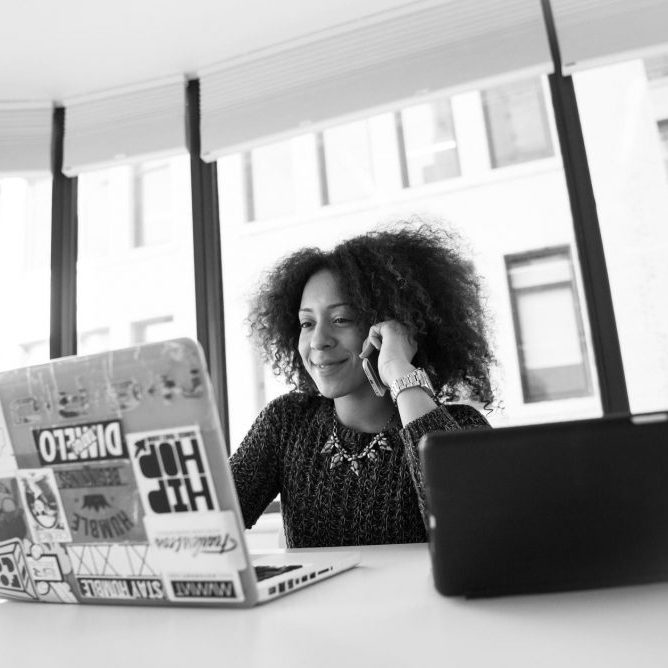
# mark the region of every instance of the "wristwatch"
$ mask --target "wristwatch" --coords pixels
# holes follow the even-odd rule
[[[390,392],[392,400],[396,403],[398,395],[404,390],[414,387],[421,387],[431,398],[435,397],[434,389],[426,372],[421,368],[417,368],[407,374],[394,380],[390,387]]]

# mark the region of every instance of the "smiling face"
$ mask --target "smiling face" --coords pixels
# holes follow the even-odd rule
[[[329,270],[321,270],[310,277],[304,288],[299,312],[300,334],[298,347],[304,366],[323,396],[334,399],[353,394],[367,394],[373,393],[364,373],[359,355],[365,337],[354,309],[343,293],[335,276]]]

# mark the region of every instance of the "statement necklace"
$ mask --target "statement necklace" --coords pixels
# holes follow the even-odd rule
[[[321,451],[321,454],[331,454],[330,465],[330,469],[337,467],[343,462],[347,462],[353,472],[358,477],[361,466],[361,461],[366,459],[370,462],[376,461],[381,450],[391,451],[392,447],[389,443],[385,430],[389,428],[394,418],[394,412],[381,431],[375,435],[367,445],[358,453],[350,453],[345,450],[339,438],[338,433],[336,414],[335,409],[333,409],[333,425],[332,430],[324,446]]]

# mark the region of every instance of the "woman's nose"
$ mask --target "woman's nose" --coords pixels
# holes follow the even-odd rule
[[[324,323],[322,324],[316,324],[313,329],[311,339],[311,347],[314,349],[323,349],[331,347],[335,344],[329,327]]]

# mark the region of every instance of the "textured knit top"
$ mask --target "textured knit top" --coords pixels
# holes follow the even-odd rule
[[[459,404],[442,405],[401,428],[398,419],[384,430],[391,449],[374,448],[378,455],[375,460],[361,459],[357,475],[345,461],[331,468],[332,453],[321,453],[332,431],[334,418],[333,400],[292,391],[272,401],[260,414],[230,461],[246,529],[252,527],[270,502],[280,493],[287,547],[310,547],[419,542],[426,540],[424,490],[417,448],[420,439],[425,433],[489,426],[486,420],[471,406]],[[339,440],[347,453],[357,453],[369,444],[374,434],[360,433],[337,422]]]

